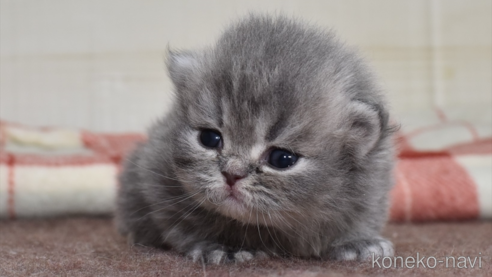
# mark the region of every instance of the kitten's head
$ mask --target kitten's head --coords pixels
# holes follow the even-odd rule
[[[173,163],[176,174],[190,193],[196,193],[195,198],[204,207],[243,222],[281,225],[281,221],[320,213],[330,218],[330,213],[344,208],[339,199],[354,199],[367,192],[367,188],[356,188],[354,182],[360,182],[358,172],[370,170],[368,161],[383,150],[382,142],[389,132],[387,115],[384,104],[367,71],[356,56],[336,41],[333,35],[283,18],[251,17],[226,31],[213,48],[198,52],[170,53],[168,68],[176,90],[177,102],[174,116],[179,120],[174,136]]]

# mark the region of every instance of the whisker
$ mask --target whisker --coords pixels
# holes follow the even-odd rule
[[[149,215],[163,210],[174,205],[182,202],[186,200],[191,198],[201,192],[199,191],[195,193],[191,195],[190,195],[187,197],[170,205],[167,205],[154,211],[152,211],[144,215],[137,220],[139,220]]]
[[[240,247],[241,251],[243,247],[246,239],[248,229],[250,224],[249,222],[251,221],[251,217],[253,209],[254,208],[250,208],[250,212],[248,220],[248,224],[246,224],[246,228],[244,237],[241,245]]]
[[[314,252],[316,252],[316,248],[312,245],[312,243],[305,238],[301,234],[297,233],[295,229],[293,228],[291,228],[292,230],[293,231],[298,235],[307,243],[310,245]],[[298,224],[299,223],[300,228],[301,227],[306,227],[296,219],[287,213],[284,214],[295,220]],[[308,227],[308,231],[312,232],[310,233],[315,233],[312,229],[311,231]]]
[[[141,169],[145,170],[158,176],[171,180],[180,182],[181,180],[167,176],[164,175],[147,168],[144,167],[134,162],[128,158],[126,158],[125,161],[129,162],[134,165],[140,168]],[[182,187],[180,186],[174,186],[177,187]],[[170,187],[172,186],[167,186]]]
[[[192,206],[192,205],[192,204],[189,205],[177,212],[177,213],[181,213],[184,210],[190,206],[191,206],[193,207],[191,209],[187,211],[172,223],[168,229],[169,230],[171,230],[180,223],[182,222],[190,215],[199,207],[205,202],[206,198],[207,197],[203,197],[202,200],[199,201]],[[164,239],[164,241],[167,241],[168,235],[169,237],[170,232],[169,232]]]
[[[189,195],[184,194],[171,198],[166,198],[166,199],[153,204],[150,204],[139,209],[134,211],[134,212],[130,214],[130,216],[144,209],[148,208],[152,206],[159,205],[170,201],[179,200],[183,198],[185,198],[189,196]],[[190,196],[194,196],[201,192],[199,191],[195,193]]]
[[[259,224],[258,210],[257,209],[256,215],[257,227],[260,240],[265,248],[265,250],[271,252],[272,254],[276,254],[268,247],[267,247],[262,238]]]
[[[290,252],[286,250],[278,244],[274,237],[271,233],[268,227],[268,225],[266,225],[267,230],[270,235],[270,236],[277,247],[285,253],[289,253]],[[280,239],[278,237],[276,232],[274,232],[275,236],[280,243]],[[270,212],[267,211],[269,217],[272,222],[272,216],[271,218]],[[262,212],[265,223],[266,221],[266,220],[263,213]]]

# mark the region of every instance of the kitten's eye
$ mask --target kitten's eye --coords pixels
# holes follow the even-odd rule
[[[199,138],[203,146],[210,148],[218,148],[222,146],[222,139],[220,133],[216,131],[207,129],[201,131]]]
[[[298,159],[298,157],[294,154],[286,150],[280,149],[275,149],[271,151],[271,152],[268,159],[268,163],[274,167],[283,169],[294,165]]]

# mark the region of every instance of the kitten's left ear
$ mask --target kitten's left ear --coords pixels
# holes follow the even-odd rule
[[[190,81],[192,77],[199,68],[200,66],[200,62],[197,54],[190,52],[185,51],[181,52],[175,52],[168,49],[168,55],[167,66],[171,79],[176,86],[181,87],[186,86],[186,83]]]
[[[347,145],[356,157],[361,158],[367,155],[376,145],[380,140],[383,130],[387,124],[387,113],[378,105],[373,105],[359,101],[352,101],[351,110],[349,117],[350,125],[350,129],[348,132]]]

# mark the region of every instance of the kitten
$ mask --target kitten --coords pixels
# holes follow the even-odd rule
[[[120,178],[121,188],[118,201],[117,220],[120,231],[134,243],[171,247],[195,260],[216,263],[234,260],[240,262],[264,256],[291,256],[343,260],[364,260],[373,256],[393,256],[393,244],[379,235],[387,217],[388,193],[393,184],[391,173],[393,165],[392,131],[385,102],[369,71],[357,56],[336,40],[333,34],[283,17],[250,16],[225,31],[213,48],[197,52],[171,52],[167,67],[175,87],[176,103],[172,110],[150,129],[148,141],[140,145],[128,159]]]

